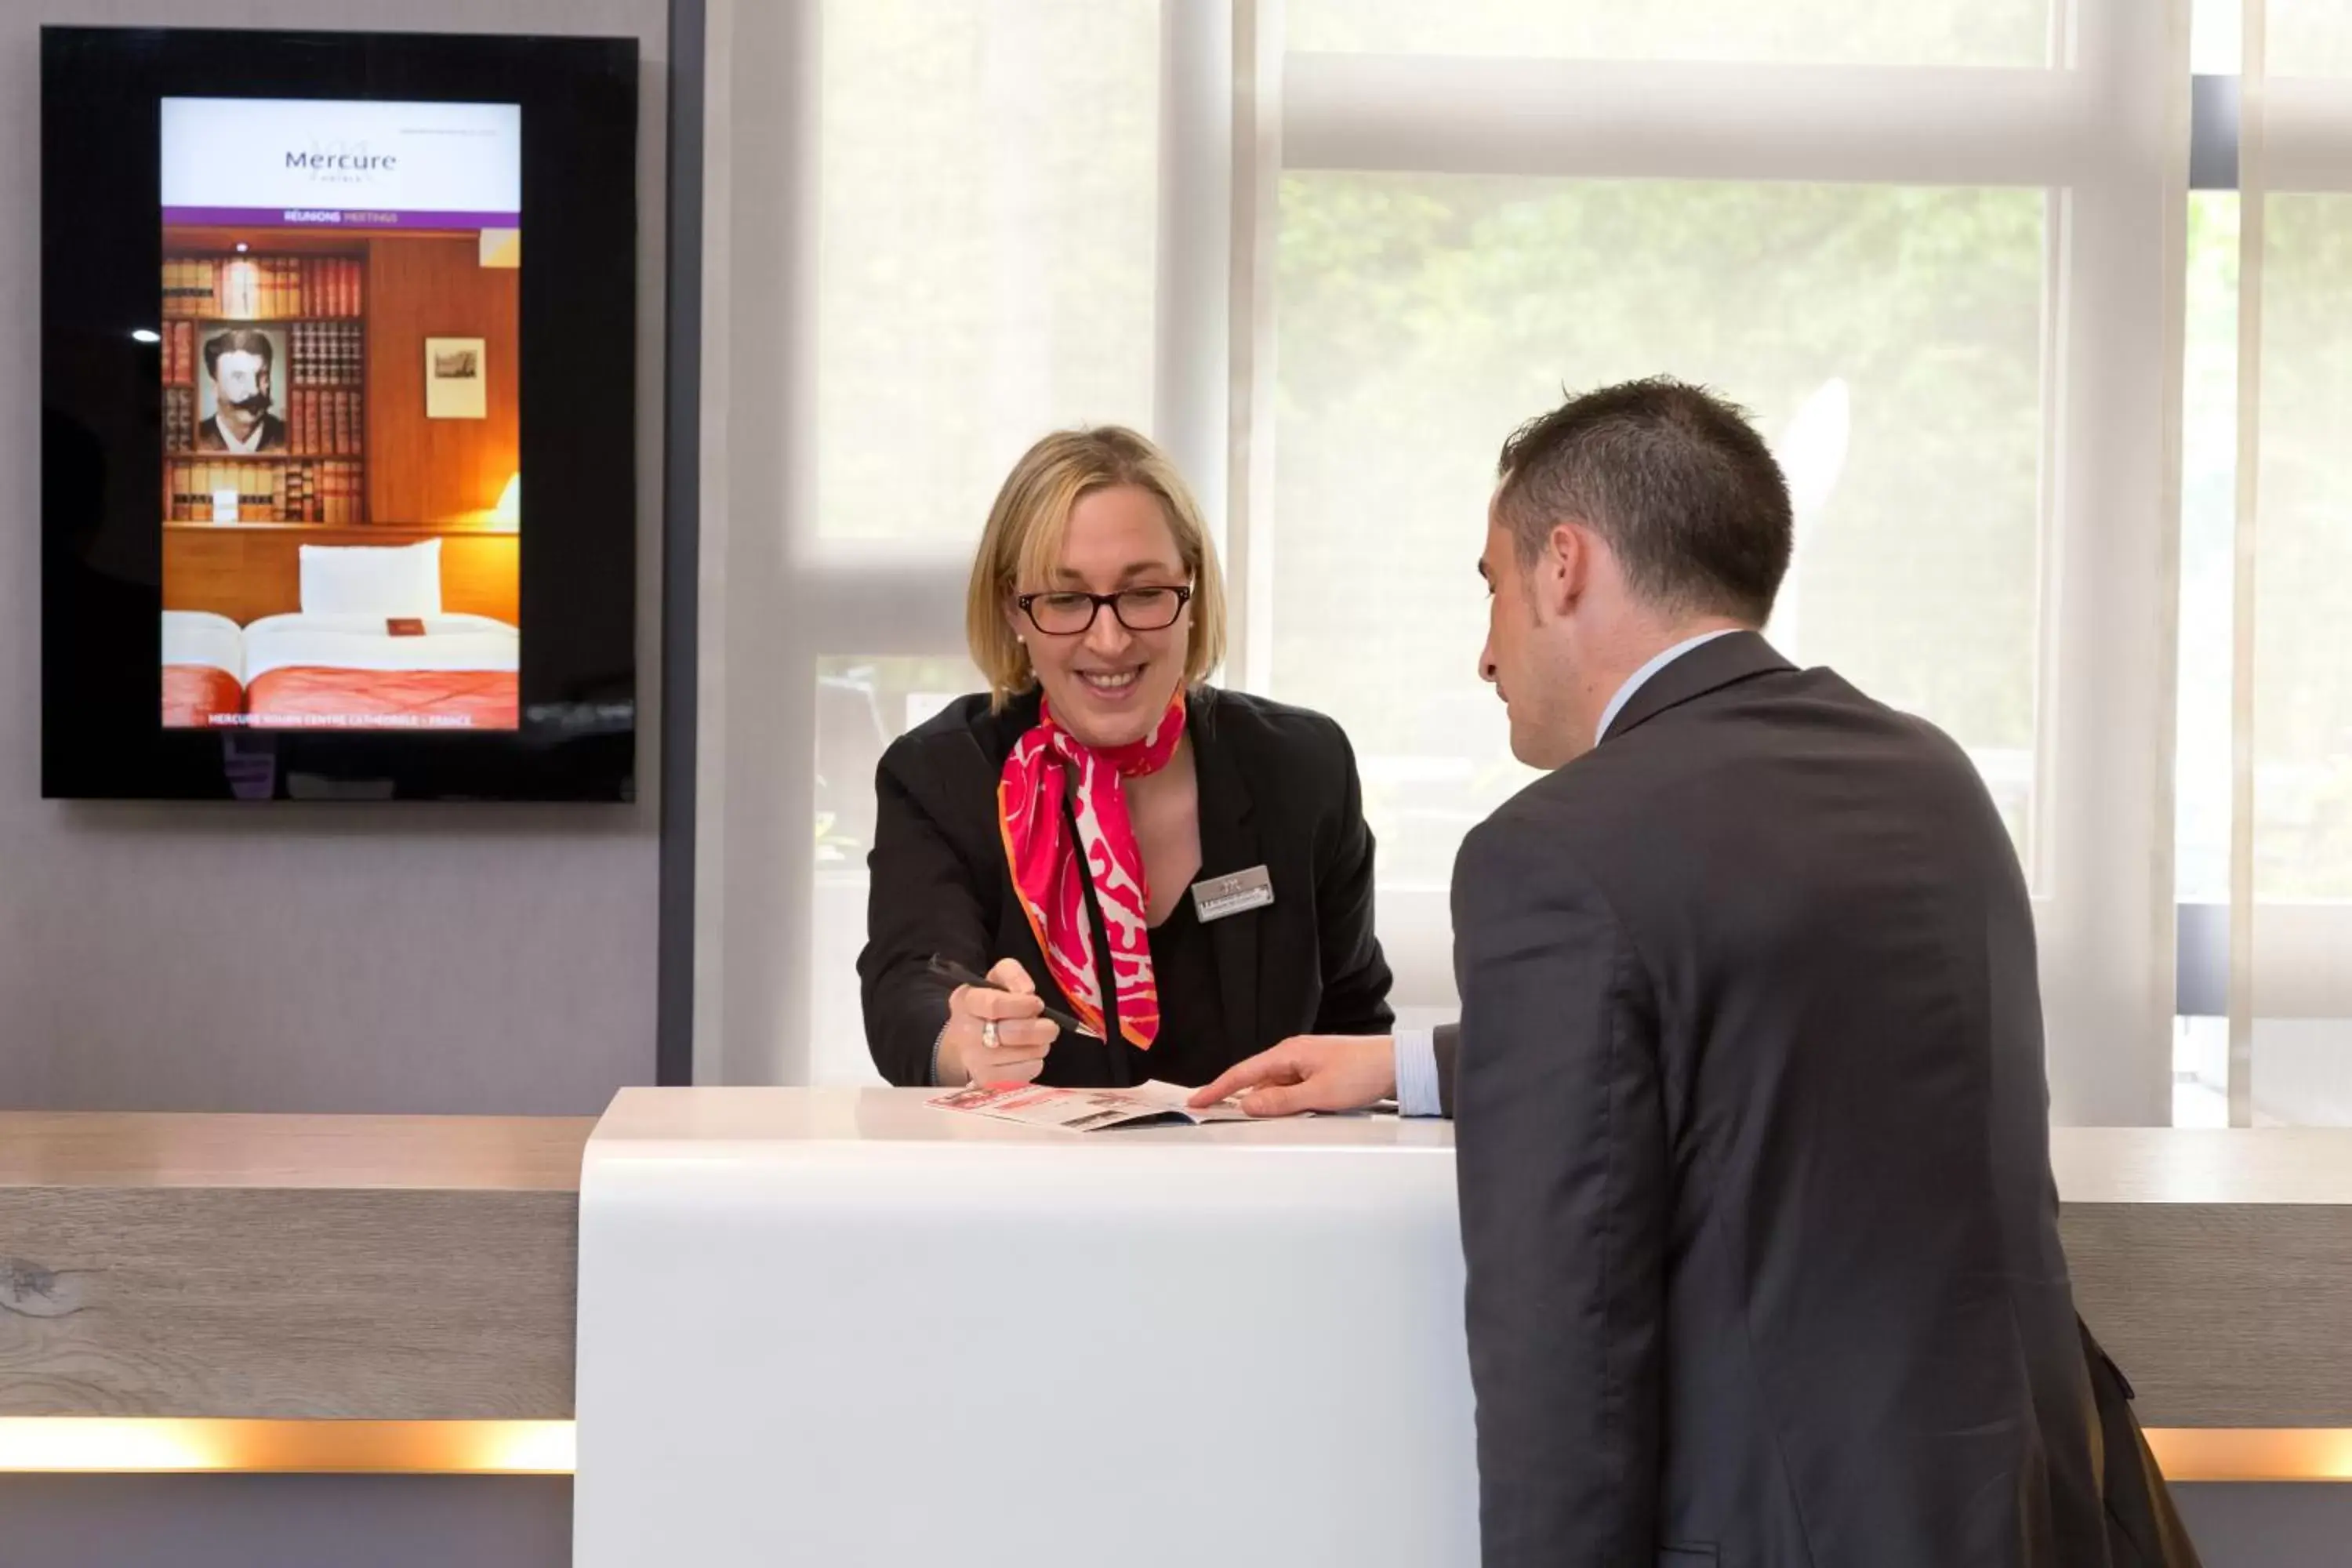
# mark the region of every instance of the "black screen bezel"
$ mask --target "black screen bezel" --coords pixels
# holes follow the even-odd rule
[[[46,798],[172,799],[344,797],[625,802],[635,798],[636,738],[636,302],[638,46],[634,38],[45,26],[42,32],[43,794]],[[159,345],[134,342],[132,331],[161,325],[160,101],[179,96],[520,103],[524,252],[520,275],[520,469],[526,474],[520,549],[520,728],[512,731],[167,731],[161,722],[163,397]]]

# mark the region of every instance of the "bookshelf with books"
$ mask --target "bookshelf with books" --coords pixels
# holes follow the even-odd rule
[[[361,464],[352,459],[284,460],[214,454],[195,459],[171,458],[166,461],[167,522],[299,522],[349,524],[365,521]],[[232,491],[236,497],[233,519],[223,519],[222,497]]]
[[[366,261],[362,254],[167,254],[163,263],[163,499],[165,521],[234,526],[251,523],[366,523]],[[215,333],[242,329],[262,331],[274,348],[272,417],[285,426],[270,451],[222,451],[217,435],[207,445],[204,399],[204,344]]]

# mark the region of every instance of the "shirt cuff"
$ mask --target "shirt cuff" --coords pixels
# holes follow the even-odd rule
[[[1407,1117],[1436,1117],[1444,1113],[1433,1029],[1396,1029],[1392,1033],[1399,1114]]]

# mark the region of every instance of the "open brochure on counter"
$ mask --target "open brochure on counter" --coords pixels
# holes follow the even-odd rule
[[[1068,1089],[1024,1084],[975,1085],[935,1097],[927,1103],[944,1110],[1072,1132],[1085,1132],[1148,1126],[1184,1125],[1250,1120],[1240,1101],[1231,1100],[1196,1110],[1186,1104],[1193,1089],[1154,1080],[1131,1089]]]

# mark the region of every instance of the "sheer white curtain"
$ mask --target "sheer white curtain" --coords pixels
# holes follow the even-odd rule
[[[2352,1124],[2352,629],[2343,602],[2352,574],[2352,10],[2336,0],[2245,0],[2241,172],[2238,513],[2235,553],[2229,1115],[2233,1122]]]
[[[2042,922],[2057,1110],[2072,1121],[2160,1121],[2168,1116],[2174,498],[2187,84],[2185,15],[2168,0],[886,0],[717,1],[711,14],[698,1073],[708,1081],[834,1080],[864,1072],[854,984],[873,758],[884,740],[971,679],[960,661],[963,557],[1002,469],[1036,432],[1086,418],[1133,421],[1174,448],[1223,533],[1241,631],[1224,679],[1331,711],[1356,738],[1381,853],[1381,921],[1408,1010],[1453,1007],[1443,889],[1463,829],[1523,781],[1473,665],[1482,624],[1474,561],[1495,450],[1510,427],[1573,388],[1658,370],[1710,382],[1753,408],[1791,471],[1801,509],[1799,563],[1775,637],[1952,730],[1979,761],[2028,858]]]

